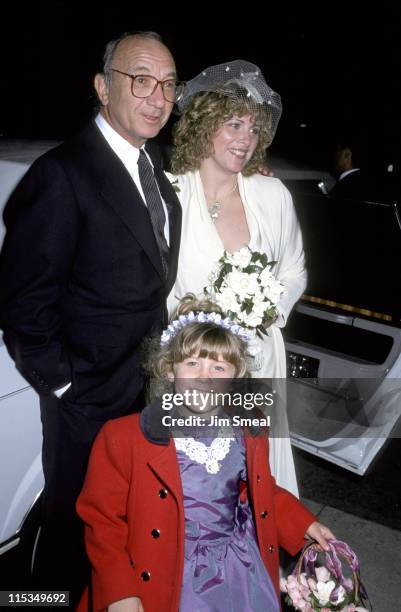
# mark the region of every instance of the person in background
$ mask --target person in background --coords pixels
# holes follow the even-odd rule
[[[337,181],[328,194],[333,197],[355,199],[364,199],[369,189],[369,181],[361,167],[362,162],[360,153],[358,151],[358,147],[356,143],[350,139],[346,139],[338,143],[335,150],[334,171],[333,173],[337,179]]]
[[[377,203],[386,203],[393,204],[400,201],[400,183],[399,174],[393,164],[384,164],[384,158],[380,160],[379,151],[379,145],[370,143],[364,147],[362,137],[349,136],[344,138],[336,144],[333,175],[337,178],[337,182],[329,192],[329,196],[334,198]],[[374,166],[369,162],[368,154],[375,150]]]

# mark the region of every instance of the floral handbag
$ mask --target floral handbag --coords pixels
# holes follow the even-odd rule
[[[280,580],[281,591],[286,594],[286,602],[297,610],[305,612],[328,612],[332,611],[345,612],[367,612],[371,608],[366,591],[360,579],[360,568],[358,559],[355,553],[346,543],[336,540],[328,540],[330,550],[324,553],[315,541],[305,546],[292,573],[285,579]],[[342,559],[346,561],[349,576],[344,576]],[[319,558],[325,555],[325,562],[319,565],[316,564]],[[364,603],[369,603],[369,608],[364,607]]]

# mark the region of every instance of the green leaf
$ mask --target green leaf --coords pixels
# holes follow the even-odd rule
[[[276,313],[276,310],[274,306],[271,307],[265,310],[263,317],[264,319],[269,320],[274,318]]]
[[[244,267],[243,272],[250,274],[253,273],[259,273],[261,272],[261,268],[260,267],[255,265],[249,264],[245,269]]]
[[[247,313],[245,314],[249,314],[252,312],[253,306],[253,300],[250,298],[246,298],[242,303],[242,307],[241,309]]]

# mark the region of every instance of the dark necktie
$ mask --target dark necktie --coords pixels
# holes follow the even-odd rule
[[[162,202],[154,175],[153,169],[144,151],[140,150],[138,162],[139,177],[145,197],[147,206],[150,216],[153,229],[158,246],[162,262],[165,277],[167,277],[168,270],[169,248],[164,233],[164,229],[166,218]]]

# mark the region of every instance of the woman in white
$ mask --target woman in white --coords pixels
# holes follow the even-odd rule
[[[281,113],[280,96],[267,85],[258,66],[238,60],[208,68],[188,83],[184,94],[178,104],[182,115],[175,127],[175,147],[172,160],[173,180],[183,207],[183,223],[177,280],[169,298],[169,311],[173,310],[179,298],[190,292],[201,295],[217,262],[225,250],[232,253],[247,245],[254,251],[265,252],[269,261],[277,262],[272,271],[285,288],[278,306],[276,319],[266,330],[267,334],[260,341],[262,359],[257,359],[258,369],[252,373],[253,377],[278,379],[286,377],[286,362],[285,349],[281,331],[295,302],[299,299],[306,285],[302,237],[289,192],[278,179],[260,175],[257,170],[264,162],[265,150],[272,142]],[[281,403],[280,419],[275,418],[272,425],[270,459],[272,472],[279,484],[297,495],[298,491],[289,436],[284,399]]]

